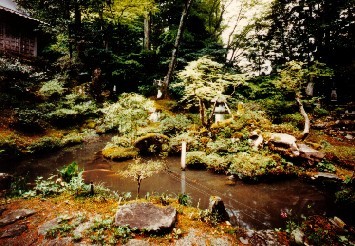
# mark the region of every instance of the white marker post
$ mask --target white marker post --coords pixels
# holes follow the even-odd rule
[[[185,171],[186,165],[186,149],[187,145],[186,141],[182,141],[181,157],[181,168],[184,172]]]

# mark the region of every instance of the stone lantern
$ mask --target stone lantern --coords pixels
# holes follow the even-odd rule
[[[226,99],[223,97],[215,97],[211,102],[215,103],[215,105],[213,113],[215,116],[215,123],[222,121],[225,119],[225,114],[231,113],[226,103]]]

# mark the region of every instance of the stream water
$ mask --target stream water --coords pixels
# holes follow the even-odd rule
[[[147,193],[172,194],[186,193],[192,197],[193,205],[202,208],[208,208],[209,196],[214,195],[221,197],[232,218],[234,224],[255,229],[271,229],[285,226],[285,220],[279,215],[282,210],[292,211],[293,216],[299,218],[303,215],[322,214],[332,214],[332,208],[324,193],[313,186],[296,179],[277,181],[270,183],[248,184],[238,181],[232,186],[226,184],[228,177],[201,170],[194,170],[180,171],[180,157],[167,157],[169,172],[163,172],[142,181],[141,190],[141,196]],[[106,135],[80,145],[72,147],[53,153],[39,157],[30,158],[17,163],[5,163],[0,166],[0,172],[6,172],[18,175],[26,175],[31,182],[38,176],[47,177],[63,166],[75,161],[84,169],[84,180],[104,183],[109,188],[118,192],[131,192],[135,198],[137,186],[133,181],[120,177],[116,172],[126,168],[130,161],[119,162],[113,162],[103,158],[100,151],[110,139],[110,135]]]

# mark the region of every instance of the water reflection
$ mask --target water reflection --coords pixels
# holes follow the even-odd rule
[[[250,228],[262,229],[283,227],[285,222],[280,215],[280,211],[286,209],[296,216],[327,213],[329,211],[324,194],[311,185],[303,183],[298,180],[288,180],[267,184],[250,185],[239,181],[234,186],[226,185],[227,180],[225,176],[205,171],[194,170],[180,171],[180,157],[168,157],[169,172],[162,172],[155,176],[143,180],[141,186],[141,194],[156,192],[174,194],[185,193],[193,197],[193,205],[202,208],[207,208],[210,195],[216,195],[222,198],[234,224]],[[33,179],[37,176],[47,176],[54,172],[62,166],[75,161],[85,170],[84,177],[87,182],[103,183],[113,190],[120,192],[130,192],[135,195],[137,187],[135,181],[118,176],[118,171],[126,169],[130,161],[117,163],[104,159],[99,152],[110,138],[110,135],[93,142],[87,143],[39,158],[34,158],[17,163],[10,163],[1,166],[0,172],[16,173],[22,175],[29,171],[29,177]]]

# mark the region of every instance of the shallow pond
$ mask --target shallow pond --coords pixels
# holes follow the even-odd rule
[[[298,218],[302,215],[323,214],[332,214],[332,208],[324,193],[313,186],[297,179],[293,179],[257,184],[248,184],[238,181],[232,186],[227,184],[227,176],[215,174],[208,171],[194,170],[180,171],[180,159],[176,157],[168,157],[167,161],[169,168],[169,172],[163,172],[142,181],[141,190],[141,195],[156,193],[177,194],[185,192],[193,198],[193,205],[202,208],[207,208],[210,195],[221,196],[233,219],[234,224],[255,229],[271,229],[285,226],[285,222],[280,215],[281,210],[291,211],[294,216]],[[119,193],[124,192],[131,192],[135,198],[137,186],[133,181],[120,177],[116,172],[126,168],[130,161],[120,162],[119,163],[106,160],[101,156],[100,151],[111,137],[107,135],[90,141],[80,145],[72,147],[44,156],[24,160],[18,163],[9,162],[0,164],[0,172],[6,172],[18,175],[27,175],[31,182],[38,176],[48,176],[64,165],[76,161],[84,170],[84,178],[88,181],[100,182]]]

